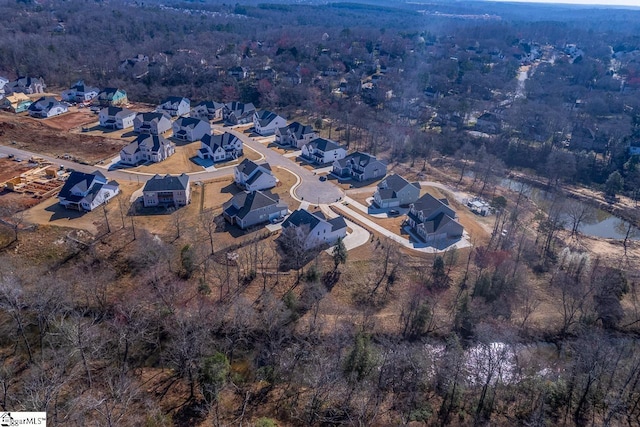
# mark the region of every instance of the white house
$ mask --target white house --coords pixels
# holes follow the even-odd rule
[[[173,132],[173,137],[180,140],[192,142],[203,138],[205,134],[211,134],[211,126],[208,120],[202,120],[198,118],[188,117],[180,117],[172,124]]]
[[[286,126],[286,120],[282,117],[270,111],[264,110],[256,111],[253,116],[254,129],[257,134],[264,136],[271,135],[275,134],[276,130],[282,127]]]
[[[121,150],[120,155],[121,163],[129,165],[135,165],[141,162],[160,162],[166,159],[175,153],[175,144],[161,136],[157,135],[144,134],[140,134],[135,140]]]
[[[134,126],[134,119],[137,113],[127,109],[119,107],[105,107],[100,110],[99,115],[99,120],[100,126],[109,129],[126,129]]]
[[[168,97],[161,102],[156,108],[156,112],[169,114],[172,117],[179,117],[188,114],[190,111],[190,100],[186,98],[182,97]]]
[[[256,110],[255,111],[255,106],[251,103],[246,104],[234,101],[225,104],[223,111],[223,119],[226,124],[230,125],[234,125],[250,123]]]
[[[62,114],[68,112],[68,106],[52,97],[42,97],[35,102],[30,105],[28,109],[29,115],[33,117],[42,118],[46,118],[51,117]]]
[[[381,178],[385,176],[387,172],[387,167],[386,163],[369,154],[360,152],[354,152],[343,159],[334,161],[332,169],[332,173],[340,178],[347,179],[353,179],[359,181],[364,181]]]
[[[222,120],[223,116],[224,104],[213,101],[204,101],[199,103],[192,107],[190,115],[192,117],[199,118],[203,120],[215,121]]]
[[[178,176],[173,176],[169,175],[161,176],[157,174],[147,181],[143,189],[143,203],[145,207],[166,206],[174,206],[172,207],[184,206],[190,203],[190,177],[184,173]]]
[[[258,164],[248,159],[244,159],[241,163],[234,168],[234,180],[237,186],[245,190],[250,191],[263,190],[275,187],[277,183],[277,180],[273,174],[270,166],[268,163]]]
[[[325,164],[334,162],[345,158],[347,152],[345,148],[341,146],[334,141],[321,138],[317,138],[302,147],[302,152],[301,157],[313,163],[320,164]]]
[[[287,126],[276,129],[275,134],[275,142],[280,145],[286,147],[290,147],[300,149],[306,144],[317,138],[318,136],[311,126],[302,124],[296,121]]]
[[[83,80],[79,80],[78,82],[74,84],[71,88],[61,93],[61,96],[63,100],[70,102],[84,103],[90,101],[98,96],[99,90],[98,88],[85,85]]]
[[[303,240],[305,249],[311,249],[323,244],[333,245],[338,239],[346,237],[347,225],[342,216],[327,220],[321,211],[311,213],[304,209],[298,209],[291,214],[282,224],[283,234],[295,232],[298,238]],[[296,231],[286,231],[292,228]]]
[[[0,98],[2,98],[5,94],[5,85],[10,82],[9,81],[7,78],[0,76]]]
[[[133,123],[135,132],[155,135],[159,135],[163,134],[172,128],[170,117],[167,113],[150,112],[148,113],[138,113],[134,119]]]
[[[235,159],[243,155],[243,144],[241,140],[231,133],[226,132],[221,135],[212,135],[208,134],[203,137],[201,141],[201,147],[198,151],[197,155],[202,159],[209,159],[216,162]]]
[[[59,203],[66,208],[82,211],[91,211],[102,204],[107,202],[119,193],[119,184],[114,181],[107,181],[106,177],[98,171],[91,174],[73,171],[69,176],[58,195]]]

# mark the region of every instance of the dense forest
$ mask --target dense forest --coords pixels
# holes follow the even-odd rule
[[[274,271],[266,267],[283,257],[268,238],[258,238],[237,248],[217,248],[211,218],[175,216],[175,229],[158,237],[126,218],[122,204],[110,207],[111,228],[97,236],[68,238],[70,232],[53,227],[15,230],[15,239],[0,255],[0,410],[47,410],[50,425],[160,426],[223,425],[528,425],[640,425],[640,306],[636,249],[630,224],[624,239],[595,255],[579,237],[580,224],[595,213],[566,194],[568,186],[604,195],[613,210],[621,197],[635,201],[640,195],[640,157],[631,153],[640,143],[640,12],[633,10],[576,8],[477,2],[390,3],[386,2],[301,3],[219,2],[0,0],[0,77],[42,76],[50,90],[64,90],[81,78],[90,85],[125,88],[132,101],[155,103],[170,95],[225,102],[239,100],[308,122],[351,148],[369,151],[408,173],[423,173],[491,199],[496,210],[492,235],[471,249],[427,257],[410,256],[389,239],[373,237],[363,251],[304,254],[308,263]],[[545,188],[549,198],[536,206],[523,192],[499,189],[500,181],[511,172]],[[625,211],[626,218],[637,221],[637,207]],[[233,263],[223,256],[233,249],[238,255]],[[229,72],[241,66],[246,76]]]

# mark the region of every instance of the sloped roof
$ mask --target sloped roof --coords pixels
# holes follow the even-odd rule
[[[118,91],[119,91],[126,94],[126,92],[125,91],[118,88],[108,87],[110,88],[106,88],[99,92],[99,93],[98,97],[102,99],[109,99],[113,98]]]
[[[331,226],[332,228],[332,232],[334,232],[341,229],[347,228],[347,225],[345,220],[341,215],[337,217],[329,220],[328,222]]]
[[[233,145],[238,138],[234,135],[228,132],[223,133],[225,134],[219,135],[215,135],[205,134],[201,141],[204,144],[212,148],[216,145],[223,146]]]
[[[261,126],[265,126],[267,125],[279,117],[277,114],[267,110],[256,111],[256,118],[257,118],[260,125]]]
[[[197,107],[203,106],[207,108],[207,109],[211,109],[216,110],[225,106],[225,104],[216,102],[214,101],[202,101],[195,105],[194,108]]]
[[[243,192],[236,195],[228,202],[223,206],[228,215],[232,216],[236,216],[241,219],[247,216],[251,212],[261,208],[277,205],[281,202],[280,201],[278,196],[268,191],[252,191],[251,193]]]
[[[237,116],[241,116],[246,114],[255,112],[255,106],[251,103],[246,104],[235,101],[224,104],[226,105],[224,106],[232,113],[236,114]]]
[[[47,111],[59,104],[62,104],[58,100],[50,96],[42,97],[33,103],[29,107],[29,111]]]
[[[94,185],[96,178],[101,178],[105,180],[104,175],[98,171],[90,174],[74,171],[68,177],[60,191],[58,197],[67,199],[72,196],[71,190],[75,188],[80,192],[84,193]]]
[[[169,104],[176,107],[184,100],[185,102],[189,104],[190,102],[188,98],[182,97],[174,96],[170,96],[166,98],[160,103],[160,107],[161,106],[165,104]]]
[[[168,120],[171,118],[167,117],[166,113],[152,112],[146,112],[144,113],[139,113],[136,115],[136,119],[140,118],[143,122],[148,122],[159,121],[163,119],[164,118]]]
[[[237,170],[245,175],[250,176],[253,171],[260,167],[262,167],[270,171],[272,169],[268,163],[264,163],[260,165],[256,163],[249,159],[245,158],[240,164],[236,166]]]
[[[320,211],[315,214],[311,213],[304,209],[298,209],[292,213],[282,224],[282,228],[285,229],[292,226],[298,227],[304,225],[308,225],[310,230],[314,229],[320,221],[324,221],[324,216]],[[319,213],[321,215],[316,215]]]
[[[308,125],[304,125],[299,122],[295,121],[287,126],[280,128],[280,132],[281,134],[285,133],[289,130],[294,136],[295,134],[296,139],[300,139],[304,135],[310,134],[315,132],[313,128]]]
[[[176,125],[182,128],[189,128],[193,129],[201,123],[209,124],[205,121],[197,118],[189,117],[179,117],[175,122]]]
[[[101,110],[101,114],[102,112],[106,115],[112,117],[110,116],[117,117],[126,117],[131,115],[138,114],[135,112],[121,107],[107,106],[109,107],[105,107]]]
[[[341,148],[344,148],[334,141],[322,138],[317,138],[309,142],[309,145],[316,150],[324,152],[333,150]]]
[[[190,177],[184,173],[178,176],[173,176],[169,175],[161,176],[157,174],[147,181],[142,191],[166,191],[187,190],[189,184]]]
[[[421,197],[413,204],[415,209],[423,212],[426,217],[428,213],[434,211],[439,208],[443,205],[449,207],[448,201],[446,198],[438,199],[431,195],[427,193]]]
[[[400,191],[408,185],[414,185],[409,182],[404,178],[397,174],[393,174],[388,176],[378,184],[378,188],[381,190],[385,188],[392,190],[396,192]],[[416,188],[420,188],[419,184],[415,183],[419,186]]]

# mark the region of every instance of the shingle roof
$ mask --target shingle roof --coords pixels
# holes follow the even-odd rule
[[[443,205],[449,206],[448,200],[446,198],[438,199],[431,195],[427,193],[421,197],[413,204],[415,209],[423,212],[428,217],[428,213],[434,211],[439,208]]]
[[[189,176],[184,173],[179,176],[172,176],[167,174],[164,177],[157,174],[147,181],[142,191],[164,191],[187,190],[189,183]]]
[[[230,145],[235,144],[235,141],[239,139],[234,135],[228,132],[223,133],[225,134],[219,135],[215,135],[205,134],[201,141],[204,144],[213,148],[216,144],[224,147]]]
[[[194,128],[201,123],[209,123],[205,121],[197,118],[189,117],[179,117],[175,122],[176,125],[180,127],[185,128]]]
[[[256,210],[262,208],[279,204],[280,201],[278,196],[268,191],[253,191],[248,193],[246,192],[240,193],[236,195],[228,202],[223,206],[226,213],[231,216],[236,216],[242,219],[251,212]]]
[[[133,111],[120,107],[109,106],[102,109],[101,112],[103,112],[106,110],[105,114],[109,116],[120,117],[125,117],[136,113]]]
[[[166,98],[160,103],[161,106],[167,103],[171,104],[173,106],[175,103],[176,108],[183,100],[188,103],[190,103],[188,99],[184,97],[172,96],[170,96]]]
[[[110,99],[121,89],[115,88],[113,88],[109,87],[111,88],[106,88],[99,92],[99,98],[103,99],[105,98]],[[120,91],[124,92],[123,90]]]
[[[83,192],[87,191],[93,184],[96,178],[100,177],[104,179],[104,175],[98,171],[90,174],[79,172],[74,170],[69,176],[65,182],[59,193],[59,197],[67,199],[72,196],[71,190],[75,187],[78,191]]]
[[[159,121],[163,118],[170,120],[165,114],[167,113],[151,112],[146,112],[144,113],[138,113],[136,117],[137,120],[138,116],[144,122],[148,122]]]
[[[329,223],[332,227],[332,232],[348,227],[345,220],[342,216],[338,216],[338,217],[332,219],[328,221]]]
[[[408,185],[413,185],[401,176],[396,174],[393,174],[386,177],[378,186],[381,189],[385,187],[396,192],[401,190]]]
[[[56,105],[61,103],[53,97],[49,96],[47,97],[42,97],[33,103],[29,107],[29,111],[48,111]]]
[[[257,118],[260,125],[261,126],[265,126],[267,125],[277,118],[278,116],[277,114],[267,110],[263,110],[255,113]]]
[[[262,167],[268,170],[271,170],[270,164],[266,163],[259,165],[251,160],[245,158],[240,164],[236,166],[237,170],[242,173],[248,176],[255,170],[260,167]]]
[[[314,229],[320,221],[324,220],[324,216],[320,211],[321,218],[317,214],[313,214],[304,209],[298,209],[292,213],[282,224],[282,228],[285,229],[292,226],[298,227],[304,225],[308,225],[310,230]]]
[[[322,138],[317,138],[308,143],[314,149],[324,152],[333,150],[337,149],[344,148],[334,141]]]

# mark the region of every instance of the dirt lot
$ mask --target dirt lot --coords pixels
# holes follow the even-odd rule
[[[36,119],[25,117],[29,119],[41,122],[47,126],[60,131],[69,131],[72,129],[96,122],[98,121],[98,117],[87,108],[78,109],[77,107],[70,107],[69,112],[61,115],[45,119]]]
[[[78,161],[93,164],[101,160],[112,157],[117,154],[127,142],[116,139],[84,135],[65,132],[53,132],[49,125],[45,124],[46,120],[37,121],[24,115],[0,111],[0,144],[9,145],[26,150],[54,156],[61,156],[65,154],[75,157]]]
[[[27,162],[23,161],[19,162],[6,158],[0,158],[0,184],[1,184],[8,180],[21,174],[22,173],[32,169],[32,166],[28,166]]]

